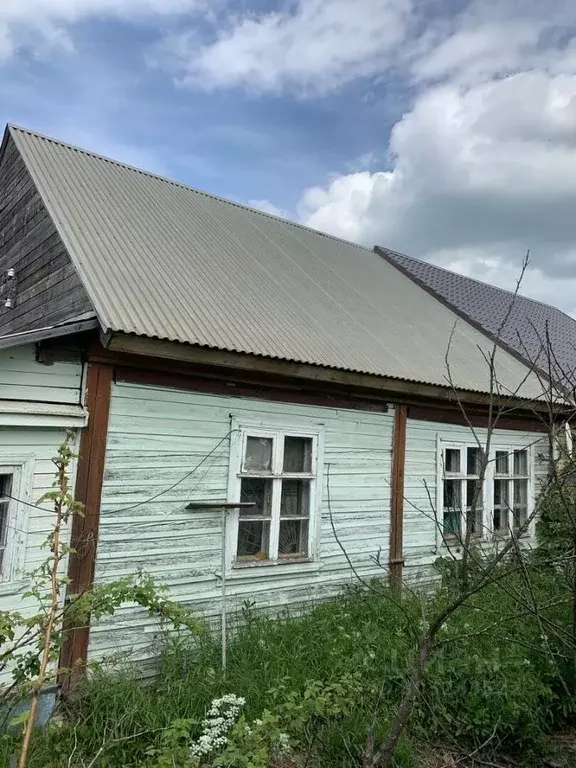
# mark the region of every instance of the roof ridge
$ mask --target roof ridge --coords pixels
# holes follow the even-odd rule
[[[192,186],[136,166],[125,163],[105,155],[100,154],[41,133],[12,123],[7,123],[7,128],[11,131],[17,131],[58,145],[131,171],[195,193],[229,205],[253,212],[263,217],[277,221],[281,221],[294,227],[323,236],[331,240],[355,247],[369,252],[373,252],[372,248],[336,236],[300,223],[221,196]]]
[[[576,320],[556,306],[531,297],[519,292],[512,291],[474,277],[462,274],[439,265],[390,249],[384,246],[377,246],[378,249],[387,253],[393,257],[397,256],[441,271],[478,284],[522,299],[556,311],[564,315],[575,323]]]

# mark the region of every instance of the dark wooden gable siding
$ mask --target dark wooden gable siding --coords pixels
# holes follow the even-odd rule
[[[0,335],[40,328],[65,321],[93,309],[91,304],[65,248],[19,152],[9,135],[0,164]],[[15,270],[15,281],[12,289],[7,280],[7,272],[11,267]],[[14,304],[12,308],[5,308],[5,301],[14,292]]]

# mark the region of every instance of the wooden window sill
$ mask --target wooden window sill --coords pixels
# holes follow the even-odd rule
[[[264,575],[278,576],[278,572],[284,566],[297,566],[298,573],[313,573],[318,572],[321,568],[321,563],[317,560],[310,558],[293,558],[279,561],[265,560],[256,562],[234,563],[227,575],[227,578],[232,579],[252,578],[255,570]]]

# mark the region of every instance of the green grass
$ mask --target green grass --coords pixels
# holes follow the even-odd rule
[[[164,731],[179,719],[190,720],[193,736],[212,699],[230,691],[246,698],[245,715],[252,720],[267,710],[284,714],[286,728],[299,741],[301,752],[312,755],[309,766],[358,766],[368,728],[374,725],[377,738],[385,733],[404,689],[422,627],[434,612],[451,597],[450,582],[431,601],[406,593],[399,608],[385,586],[377,585],[375,592],[359,588],[344,592],[339,599],[312,607],[302,615],[271,618],[249,610],[239,617],[229,645],[227,676],[220,671],[220,646],[218,638],[166,639],[156,678],[146,685],[139,681],[137,665],[113,673],[96,669],[82,690],[76,704],[61,724],[34,735],[30,768],[84,768],[102,750],[93,768],[155,766],[147,751],[161,743]],[[564,647],[555,635],[543,642],[538,621],[522,607],[529,594],[520,575],[507,576],[504,589],[497,583],[475,597],[446,624],[430,664],[422,696],[397,755],[397,765],[409,767],[422,742],[440,743],[468,751],[481,747],[523,755],[523,765],[543,748],[545,733],[573,716],[573,705],[564,698],[558,676],[567,663]],[[565,594],[562,583],[535,567],[532,574],[533,588],[541,605]],[[328,710],[320,693],[318,710],[299,721],[295,714],[310,691],[332,691]],[[561,626],[569,627],[569,609],[563,604],[547,609],[547,615]]]

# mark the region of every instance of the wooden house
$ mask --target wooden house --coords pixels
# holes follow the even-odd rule
[[[359,576],[416,580],[427,572],[455,534],[470,525],[477,540],[489,543],[504,537],[530,514],[548,460],[541,378],[506,348],[497,348],[493,364],[499,391],[490,385],[491,338],[375,252],[20,128],[7,127],[0,157],[0,609],[32,609],[21,597],[30,571],[46,557],[40,546],[51,526],[51,510],[34,502],[52,483],[51,458],[69,428],[76,432],[79,458],[74,468],[75,493],[87,509],[72,525],[69,595],[142,569],[169,587],[170,595],[208,618],[221,616],[223,576],[226,583],[226,610],[234,611],[246,600],[275,609],[328,597]],[[120,652],[140,660],[151,656],[158,625],[146,612],[128,605],[107,621],[77,632],[64,660],[67,665]],[[492,438],[490,460],[475,518],[466,513],[491,410],[507,405]]]

